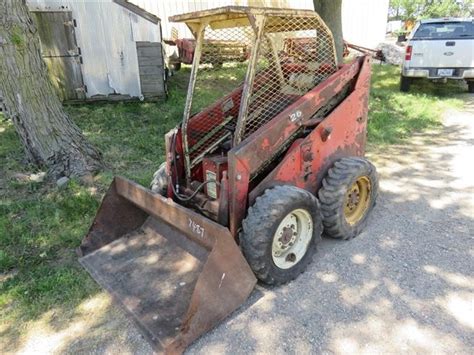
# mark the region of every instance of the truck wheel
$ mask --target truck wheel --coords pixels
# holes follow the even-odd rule
[[[166,163],[162,163],[157,171],[153,174],[153,178],[150,185],[150,188],[152,192],[160,194],[164,196],[168,195],[167,194],[168,184],[168,177],[166,171]]]
[[[474,93],[474,81],[469,81],[467,82],[468,86],[468,92],[470,93]]]
[[[292,280],[305,270],[316,250],[316,244],[321,240],[322,226],[322,220],[319,203],[316,197],[307,191],[293,186],[278,186],[267,190],[264,194],[256,199],[255,204],[249,208],[247,217],[243,220],[243,227],[240,237],[240,245],[243,253],[253,271],[260,280],[269,285],[277,285],[286,283]]]
[[[352,157],[339,159],[329,171],[318,194],[321,205],[325,235],[335,238],[343,239],[347,240],[355,237],[360,233],[365,226],[369,214],[375,204],[378,193],[378,178],[376,169],[367,159]]]
[[[411,83],[411,78],[405,77],[402,75],[401,74],[400,81],[400,91],[403,92],[409,92]]]

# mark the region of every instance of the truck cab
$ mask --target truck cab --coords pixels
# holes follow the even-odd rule
[[[404,92],[409,91],[410,85],[415,78],[423,78],[445,82],[449,79],[460,80],[465,80],[468,85],[469,92],[474,93],[474,20],[470,18],[423,19],[416,24],[408,39],[405,56],[402,66],[400,89]]]

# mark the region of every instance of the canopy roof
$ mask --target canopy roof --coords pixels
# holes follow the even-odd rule
[[[280,19],[280,22],[284,22],[285,18],[291,19],[300,18],[318,18],[321,23],[322,21],[317,13],[311,10],[272,8],[254,7],[238,6],[227,6],[177,15],[169,17],[169,20],[173,22],[185,22],[190,28],[195,29],[202,23],[208,23],[212,29],[216,29],[236,27],[250,26],[249,15],[263,15],[269,17],[275,17]],[[308,29],[302,20],[301,28],[294,28],[294,24],[292,30],[303,30]]]

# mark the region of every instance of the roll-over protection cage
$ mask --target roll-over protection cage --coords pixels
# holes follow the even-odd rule
[[[191,175],[191,169],[201,162],[204,155],[211,153],[227,141],[230,149],[236,146],[255,132],[288,106],[335,72],[337,68],[336,55],[332,34],[318,14],[312,11],[302,10],[230,6],[196,13],[174,16],[169,19],[176,22],[185,22],[195,37],[195,49],[182,125],[182,139],[186,178],[189,183]],[[200,107],[211,97],[218,100],[211,107]]]

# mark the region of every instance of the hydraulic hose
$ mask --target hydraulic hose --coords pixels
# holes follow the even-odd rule
[[[178,172],[176,162],[176,134],[174,134],[172,140],[171,148],[172,150],[172,161],[173,167],[175,171],[175,175],[177,180],[176,187],[175,187],[171,178],[172,177],[170,177],[172,190],[174,194],[179,200],[183,202],[187,202],[193,199],[206,184],[211,183],[216,183],[218,186],[219,184],[220,183],[215,180],[209,180],[205,181],[199,185],[193,193],[189,196],[182,195],[178,192],[179,188],[178,177]]]

